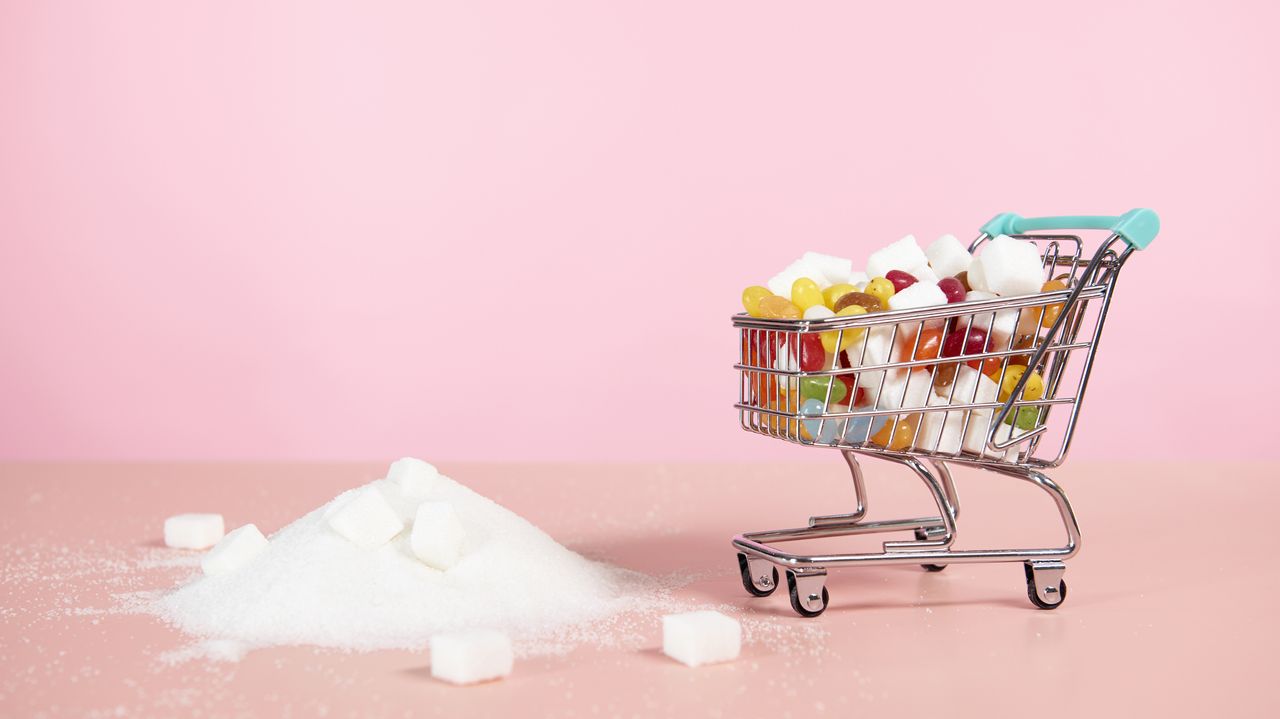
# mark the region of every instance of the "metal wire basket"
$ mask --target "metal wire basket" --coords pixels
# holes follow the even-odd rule
[[[733,538],[745,589],[757,596],[771,595],[778,583],[778,566],[785,570],[793,609],[803,616],[817,616],[827,607],[826,570],[835,565],[920,563],[933,572],[960,562],[1023,562],[1029,599],[1039,608],[1057,608],[1065,598],[1064,561],[1079,550],[1080,532],[1067,496],[1042,470],[1059,466],[1067,455],[1119,272],[1135,249],[1147,247],[1158,231],[1158,219],[1152,211],[1139,209],[1118,217],[1025,218],[1005,213],[986,224],[970,248],[972,252],[1000,233],[1038,244],[1047,280],[1058,279],[1064,290],[816,320],[776,320],[737,315],[732,320],[740,335],[738,411],[744,430],[801,445],[842,450],[852,474],[856,503],[851,513],[811,517],[806,528],[746,533]],[[1056,548],[955,550],[959,504],[948,463],[961,463],[1028,480],[1051,494],[1067,531],[1067,545]],[[865,485],[856,454],[868,455],[905,465],[923,480],[937,503],[939,516],[867,522]],[[783,552],[771,544],[792,540],[895,531],[913,532],[912,540],[885,542],[879,553],[804,555]],[[1104,229],[1110,235],[1087,257],[1080,235],[1057,233],[1067,229]],[[823,344],[833,352],[805,351]]]

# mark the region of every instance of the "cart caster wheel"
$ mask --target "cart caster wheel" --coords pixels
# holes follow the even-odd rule
[[[779,577],[777,568],[762,560],[750,561],[745,554],[739,552],[737,556],[743,585],[747,592],[754,596],[761,597],[770,596],[777,588]],[[763,570],[767,567],[771,571],[771,575]]]
[[[922,564],[921,567],[925,570],[929,572],[940,572],[944,570],[949,565],[929,564]]]
[[[1028,597],[1032,604],[1040,609],[1047,610],[1056,609],[1064,603],[1067,596],[1067,585],[1061,577],[1066,566],[1059,562],[1038,564],[1024,563],[1024,571],[1026,576]],[[1057,580],[1056,587],[1053,580]]]
[[[829,604],[829,593],[824,583],[825,579],[825,570],[820,574],[803,574],[798,577],[789,569],[786,573],[791,605],[796,613],[807,618],[816,617],[823,613]]]

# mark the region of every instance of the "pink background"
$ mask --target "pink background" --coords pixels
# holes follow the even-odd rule
[[[1117,213],[1141,205],[1162,213],[1163,236],[1126,268],[1073,455],[1101,458],[1220,456],[1226,447],[1278,458],[1258,404],[1280,398],[1264,355],[1276,342],[1255,328],[1277,308],[1274,274],[1280,87],[1274,3],[1073,3],[1068,7],[1021,3],[600,3],[62,2],[0,2],[0,459],[345,459],[421,455],[438,460],[830,458],[742,434],[733,410],[735,338],[728,321],[742,286],[762,281],[807,248],[859,258],[905,233],[970,235],[993,214]]]

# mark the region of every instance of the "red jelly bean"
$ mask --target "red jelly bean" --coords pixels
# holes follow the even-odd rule
[[[800,351],[799,364],[802,371],[817,371],[823,369],[825,362],[825,351],[820,339],[819,333],[805,333],[800,335]]]
[[[949,277],[938,280],[937,285],[947,298],[948,303],[955,303],[964,301],[966,291],[962,282],[954,277]]]
[[[904,289],[914,284],[918,281],[916,277],[906,272],[899,270],[891,270],[884,276],[894,285],[895,293],[900,292]]]

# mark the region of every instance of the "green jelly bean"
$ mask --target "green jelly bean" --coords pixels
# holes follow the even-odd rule
[[[831,388],[829,403],[834,404],[839,403],[847,396],[847,388],[845,383],[832,377],[805,377],[800,380],[800,396],[805,399],[812,398],[822,401],[827,399],[827,389]]]

